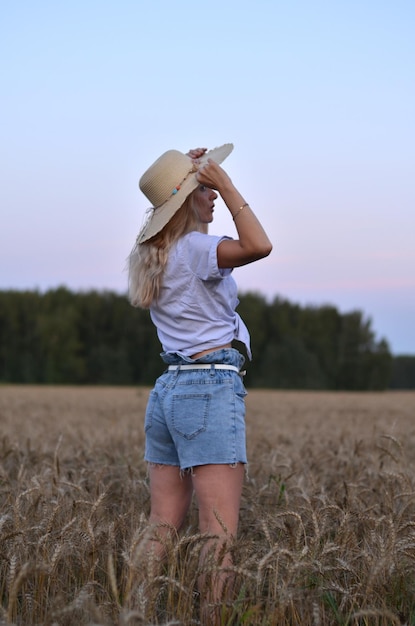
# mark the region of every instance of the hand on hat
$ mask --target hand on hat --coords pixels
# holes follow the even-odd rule
[[[206,163],[200,166],[196,174],[196,180],[203,185],[212,189],[219,190],[225,185],[231,183],[231,181],[229,177],[222,167],[213,160],[209,158]]]
[[[187,155],[193,160],[196,160],[200,158],[207,150],[207,148],[195,148],[197,149],[192,149],[188,151]]]

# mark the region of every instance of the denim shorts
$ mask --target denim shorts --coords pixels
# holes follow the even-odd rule
[[[145,460],[151,463],[178,466],[183,470],[206,464],[227,464],[246,463],[245,402],[246,391],[240,375],[237,371],[220,369],[178,370],[167,370],[157,379],[148,401],[145,418],[146,443],[145,448]],[[162,358],[167,364],[216,363],[228,364],[240,368],[244,362],[244,358],[235,348],[217,350],[195,360],[173,354],[162,353]]]

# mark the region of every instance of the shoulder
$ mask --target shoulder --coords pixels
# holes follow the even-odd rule
[[[200,251],[205,250],[209,250],[213,248],[217,248],[218,244],[225,239],[232,239],[231,237],[225,236],[221,236],[205,234],[197,231],[192,231],[184,236],[181,240],[182,246],[190,250],[194,249]]]
[[[198,232],[191,232],[183,237],[180,241],[178,246],[177,251],[181,258],[195,275],[204,280],[215,278],[222,278],[225,274],[218,268],[217,257],[217,245],[224,239],[229,239],[229,237],[210,235]]]

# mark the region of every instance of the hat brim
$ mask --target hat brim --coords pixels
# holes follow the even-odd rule
[[[189,173],[181,184],[180,189],[167,200],[162,206],[153,209],[148,220],[143,226],[137,238],[137,243],[140,244],[152,238],[161,231],[183,204],[187,197],[196,189],[199,184],[196,177],[197,171]],[[199,160],[200,165],[206,163],[208,159],[211,159],[220,165],[229,155],[233,149],[233,144],[229,143],[213,149],[205,153]]]

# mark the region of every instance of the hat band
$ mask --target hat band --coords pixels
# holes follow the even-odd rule
[[[161,204],[155,207],[154,208],[155,211],[165,205],[164,204],[170,200],[171,196],[176,195],[180,190],[183,184],[186,180],[190,174],[198,172],[199,164],[193,162],[192,167],[189,171],[188,171],[186,175],[178,185],[175,186],[171,192],[170,196]]]

